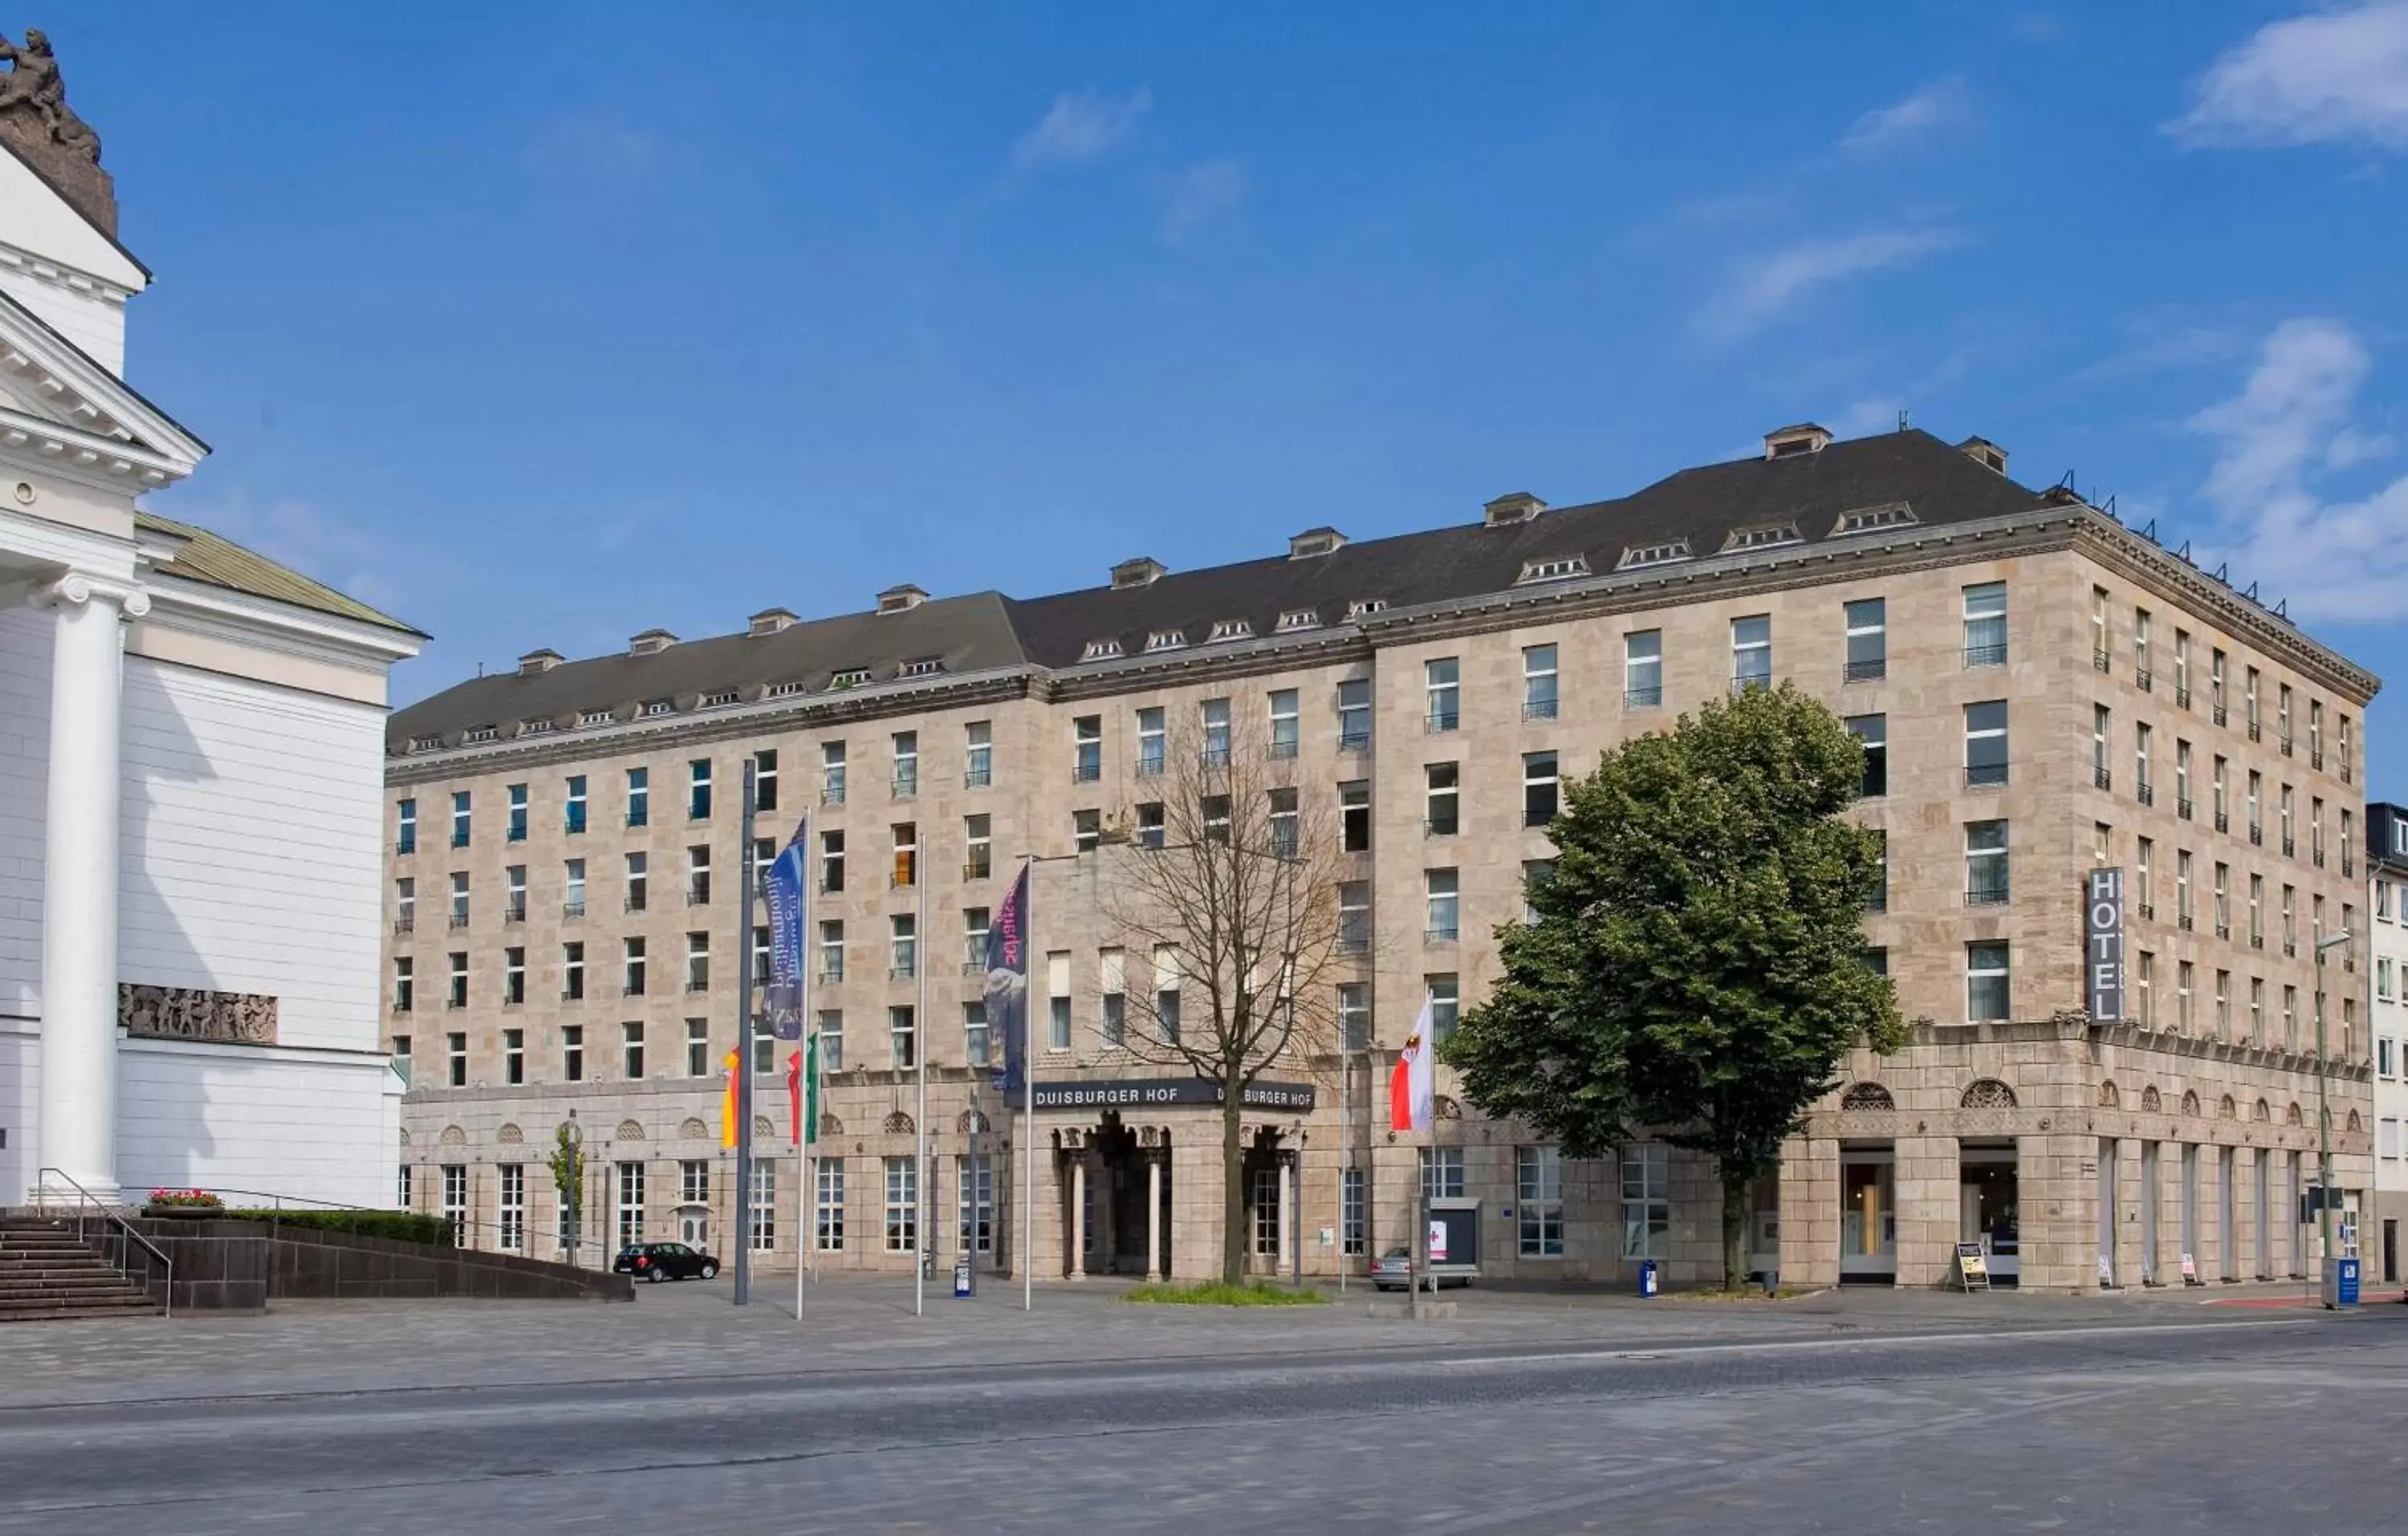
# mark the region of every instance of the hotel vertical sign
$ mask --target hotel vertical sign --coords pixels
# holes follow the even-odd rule
[[[2108,868],[2089,870],[2085,881],[2086,968],[2088,1019],[2094,1024],[2116,1023],[2125,1017],[2125,956],[2123,870]]]

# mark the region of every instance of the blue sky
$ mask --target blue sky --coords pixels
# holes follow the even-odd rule
[[[2315,633],[2408,684],[2398,594],[2408,584],[2407,4],[2014,6],[1304,7],[609,6],[84,5],[50,21],[72,100],[103,135],[130,245],[160,276],[132,315],[131,377],[215,446],[215,459],[160,510],[222,527],[387,607],[437,637],[396,682],[409,699],[539,645],[593,654],[656,624],[688,637],[730,631],[757,608],[856,610],[889,582],[1037,593],[1097,582],[1111,561],[1147,553],[1179,568],[1259,553],[1324,521],[1360,538],[1465,519],[1503,490],[1584,501],[1745,450],[1765,428],[1809,417],[1853,436],[1897,420],[2001,442],[2028,483],[2062,477],[2285,598]],[[2384,699],[2371,721],[2374,793],[2408,799],[2408,708]]]

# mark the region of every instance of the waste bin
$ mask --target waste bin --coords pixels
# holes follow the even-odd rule
[[[1659,1275],[1656,1261],[1648,1259],[1641,1261],[1639,1281],[1639,1294],[1643,1299],[1656,1297],[1659,1292]]]

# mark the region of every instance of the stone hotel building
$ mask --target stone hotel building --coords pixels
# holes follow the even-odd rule
[[[1456,525],[1362,543],[1317,527],[1265,557],[1185,574],[1130,558],[1099,585],[1036,599],[888,589],[867,611],[809,622],[772,609],[738,634],[693,641],[647,630],[621,653],[572,662],[546,650],[396,713],[390,734],[389,1033],[408,1069],[401,1197],[460,1217],[477,1243],[555,1254],[559,1203],[544,1159],[573,1115],[591,1160],[583,1231],[793,1255],[807,1241],[824,1268],[907,1270],[924,1199],[937,1255],[1016,1269],[1022,1159],[1034,1156],[1036,1274],[1209,1273],[1219,1255],[1218,1114],[1207,1104],[1039,1107],[1030,1126],[995,1102],[974,956],[1025,854],[1033,867],[1033,1059],[1039,1085],[1160,1078],[1113,1041],[1128,988],[1175,989],[1147,957],[1109,949],[1096,894],[1115,827],[1146,838],[1168,740],[1257,741],[1343,825],[1348,972],[1333,1000],[1349,1049],[1268,1074],[1301,1089],[1248,1114],[1247,1243],[1264,1270],[1328,1274],[1408,1240],[1417,1177],[1448,1224],[1450,1260],[1489,1276],[1627,1277],[1651,1257],[1675,1281],[1719,1273],[1718,1201],[1709,1167],[1648,1140],[1583,1163],[1442,1092],[1436,1149],[1398,1141],[1383,1126],[1384,1076],[1426,998],[1442,1028],[1495,982],[1498,926],[1518,920],[1563,776],[1730,689],[1787,680],[1844,715],[1870,749],[1860,816],[1887,835],[1887,893],[1865,916],[1866,960],[1894,976],[1912,1042],[1889,1058],[1855,1052],[1757,1196],[1756,1262],[1793,1283],[1942,1284],[1961,1241],[1982,1243],[2000,1277],[2057,1289],[2298,1274],[2315,1258],[2300,1197],[2316,1180],[2318,1070],[2327,1073],[2340,1186],[2370,1186],[2372,1067],[2352,953],[2334,952],[2330,1059],[2315,1055],[2315,941],[2361,920],[2359,723],[2375,678],[2075,495],[2017,484],[1999,447],[1909,431],[1842,442],[1807,425],[1768,435],[1760,457],[1684,470],[1625,497],[1561,509],[1516,493]],[[737,912],[738,868],[805,823],[811,1014],[830,1045],[820,1157],[797,1158],[778,1041],[738,1042],[736,967],[759,963],[760,914]],[[759,1178],[739,1193],[719,1134],[724,1055],[756,1051]],[[2120,870],[2122,974],[2086,966],[2086,880]],[[762,785],[757,846],[739,846],[738,797],[746,763]],[[929,1163],[913,1161],[918,1073],[926,1075]]]

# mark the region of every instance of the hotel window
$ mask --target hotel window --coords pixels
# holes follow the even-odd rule
[[[466,1008],[468,998],[468,959],[466,952],[452,952],[449,956],[449,984],[447,1003],[451,1009]]]
[[[628,827],[638,828],[649,825],[649,769],[638,767],[625,769],[625,823]]]
[[[709,845],[694,845],[689,848],[689,877],[687,884],[687,905],[692,906],[709,905],[711,897],[711,853]]]
[[[1165,771],[1167,760],[1167,739],[1166,711],[1160,707],[1148,707],[1137,711],[1138,760],[1136,771],[1140,777],[1157,777]]]
[[[1564,1221],[1561,1155],[1557,1146],[1546,1145],[1517,1148],[1518,1252],[1521,1257],[1559,1257],[1564,1256]]]
[[[985,1005],[982,1000],[971,1000],[963,1005],[965,1061],[971,1069],[982,1069],[990,1066],[991,1037],[987,1022]]]
[[[1363,983],[1340,983],[1337,990],[1337,1013],[1340,1050],[1345,1051],[1365,1051],[1370,1047],[1370,1027],[1369,988]]]
[[[2214,828],[2219,832],[2229,831],[2229,765],[2226,756],[2218,754],[2213,758],[2211,783],[2212,808]]]
[[[467,1056],[466,1035],[463,1032],[446,1034],[447,1084],[453,1087],[466,1087],[467,1084]]]
[[[1885,599],[1879,597],[1848,602],[1842,606],[1845,631],[1843,680],[1849,682],[1877,681],[1886,676]]]
[[[567,1082],[582,1082],[584,1075],[583,1029],[581,1026],[563,1026],[561,1031],[563,1079]]]
[[[616,1215],[617,1242],[624,1247],[642,1242],[645,1206],[644,1176],[645,1165],[640,1162],[626,1161],[616,1164],[617,1183]]]
[[[1459,1017],[1459,983],[1456,973],[1435,973],[1425,976],[1426,989],[1431,1007],[1433,1043],[1441,1043],[1452,1034]]]
[[[1433,658],[1425,662],[1426,712],[1426,728],[1433,733],[1456,730],[1459,724],[1459,663],[1457,657]]]
[[[1370,883],[1366,881],[1341,882],[1339,886],[1339,926],[1336,947],[1340,955],[1361,955],[1369,953],[1371,929]]]
[[[2392,960],[2386,957],[2378,957],[2374,964],[2375,995],[2379,999],[2387,1001],[2392,999],[2394,969]]]
[[[1203,700],[1199,709],[1203,739],[1201,760],[1206,767],[1227,767],[1231,760],[1231,720],[1229,700],[1226,697]]]
[[[1279,1253],[1284,1218],[1280,1169],[1257,1167],[1254,1171],[1252,1204],[1252,1253],[1258,1257],[1269,1257]],[[1090,1222],[1087,1227],[1092,1235],[1093,1227]],[[1091,1184],[1089,1198],[1093,1199]]]
[[[2196,974],[2194,962],[2183,960],[2177,964],[2177,1002],[2176,1027],[2186,1034],[2192,1029],[2194,1020],[2192,1004]]]
[[[890,884],[896,888],[908,888],[916,884],[917,862],[916,823],[892,824],[891,829],[892,855]]]
[[[824,1074],[842,1070],[844,1067],[844,1022],[842,1011],[821,1010],[817,1015],[821,1047],[821,1069]]]
[[[2244,717],[2247,736],[2251,741],[2259,740],[2261,736],[2260,677],[2258,668],[2249,666],[2245,668],[2244,688]]]
[[[2150,757],[2153,733],[2151,726],[2144,723],[2136,723],[2134,728],[2135,754],[2135,796],[2143,806],[2153,804],[2153,788]]]
[[[1524,720],[1528,721],[1556,719],[1558,710],[1558,653],[1555,644],[1525,647],[1522,652],[1524,667]]]
[[[817,1163],[814,1223],[814,1242],[819,1252],[842,1253],[845,1247],[845,1160],[839,1156],[824,1156]]]
[[[1618,1157],[1622,1196],[1623,1227],[1621,1256],[1627,1259],[1663,1258],[1669,1247],[1670,1209],[1669,1148],[1659,1143],[1644,1143],[1621,1147]]]
[[[684,1075],[690,1078],[700,1078],[710,1075],[710,1058],[707,1019],[690,1018],[684,1021],[685,1036]]]
[[[2137,956],[2137,995],[2139,1022],[2145,1027],[2155,1027],[2154,988],[2155,984],[2156,955],[2152,952],[2140,950]]]
[[[2011,896],[2008,841],[2008,823],[2003,820],[1989,820],[1966,824],[1967,900],[1968,906],[1993,906],[2005,904]]]
[[[2277,685],[2277,747],[2286,757],[2291,754],[2293,747],[2292,714],[2292,688],[2286,683]]]
[[[2187,710],[2190,706],[2190,638],[2187,632],[2177,627],[2174,634],[2174,689],[2177,707]]]
[[[2229,899],[2229,866],[2221,860],[2214,865],[2213,884],[2213,918],[2215,935],[2220,940],[2228,940],[2231,938]]]
[[[1102,717],[1093,715],[1073,718],[1073,782],[1094,782],[1101,778]]]
[[[967,723],[965,729],[966,766],[965,786],[968,788],[989,787],[992,783],[992,724],[986,720]]]
[[[964,873],[966,880],[985,880],[992,875],[991,815],[982,813],[965,817],[966,860]]]
[[[1459,905],[1457,869],[1448,868],[1426,869],[1426,940],[1435,942],[1453,942],[1458,939]]]
[[[2219,969],[2215,973],[2214,991],[2214,1026],[2218,1039],[2229,1039],[2231,1026],[2230,1001],[2230,971]]]
[[[1294,759],[1298,754],[1300,740],[1300,724],[1298,694],[1296,689],[1271,691],[1268,696],[1269,725],[1268,755],[1274,759]]]
[[[708,1206],[710,1199],[710,1163],[703,1159],[686,1159],[680,1162],[680,1199],[682,1204],[693,1206]]]
[[[1627,709],[1657,708],[1663,704],[1663,665],[1662,634],[1660,630],[1628,632],[1625,637],[1625,677],[1624,702]]]
[[[1098,989],[1101,1001],[1100,1035],[1106,1047],[1125,1046],[1126,1034],[1126,970],[1125,951],[1117,946],[1098,950]]]
[[[1070,956],[1068,952],[1050,952],[1046,957],[1046,976],[1048,1020],[1048,1049],[1068,1051],[1072,1039],[1072,1001],[1070,994]]]
[[[916,1164],[911,1156],[890,1156],[884,1159],[885,1190],[884,1210],[884,1248],[888,1253],[910,1253],[918,1251],[918,1195]]]
[[[470,1246],[474,1239],[468,1227],[467,1167],[461,1164],[447,1164],[440,1167],[441,1187],[441,1216],[449,1226],[451,1242],[457,1246]]]
[[[2326,860],[2324,831],[2324,802],[2320,797],[2311,797],[2310,835],[2312,864],[2322,868]]]
[[[566,777],[564,811],[566,833],[572,835],[582,834],[587,828],[587,781],[585,775],[572,775]]]
[[[2176,758],[2176,808],[2179,818],[2189,819],[2193,814],[2192,772],[2192,750],[2190,742],[2177,739]]]
[[[2148,610],[2135,609],[2133,645],[2136,684],[2143,691],[2150,691],[2153,686],[2151,642],[2151,615]]]
[[[2263,905],[2264,901],[2264,881],[2262,876],[2253,874],[2249,877],[2248,895],[2249,940],[2253,949],[2262,949],[2264,942]]]
[[[1876,883],[1873,889],[1865,898],[1864,909],[1870,912],[1886,912],[1888,902],[1888,873],[1886,830],[1880,828],[1869,829],[1874,840]]]
[[[1229,840],[1229,797],[1226,795],[1206,795],[1197,808],[1204,815],[1204,840],[1208,842],[1226,842]]]
[[[585,947],[583,941],[568,941],[562,944],[563,1000],[571,1001],[581,999],[584,996],[584,968]]]
[[[710,936],[708,932],[689,932],[687,936],[686,977],[685,990],[690,994],[707,991],[709,983]]]
[[[1154,955],[1155,1022],[1162,1042],[1174,1046],[1180,1039],[1182,1019],[1181,975],[1176,950],[1168,945],[1156,945]]]
[[[412,1012],[414,1006],[414,959],[408,956],[396,956],[394,960],[393,1011],[397,1013]]]
[[[1341,1171],[1341,1251],[1344,1256],[1358,1256],[1368,1254],[1368,1209],[1365,1170],[1350,1167]]]
[[[1166,823],[1164,803],[1158,802],[1140,802],[1137,807],[1136,840],[1140,846],[1159,850],[1166,845]]]
[[[2298,1047],[2297,1009],[2297,986],[2286,984],[2283,989],[2283,1036],[2284,1045],[2286,1050],[2296,1051]]]
[[[767,1161],[756,1161],[752,1167],[752,1185],[747,1216],[747,1240],[752,1252],[774,1252],[776,1238],[776,1168]]]
[[[524,1164],[509,1163],[497,1165],[497,1248],[504,1252],[523,1252],[525,1247],[525,1195]]]
[[[910,1069],[916,1065],[916,1018],[913,1007],[909,1005],[893,1005],[888,1008],[890,1048],[890,1066],[899,1069]]]
[[[838,805],[845,803],[847,792],[847,748],[844,740],[832,740],[823,743],[823,786],[821,797],[823,804]]]
[[[712,808],[712,765],[710,759],[695,759],[689,762],[690,778],[689,818],[693,820],[705,820],[710,816]]]
[[[773,811],[778,809],[778,753],[773,749],[760,749],[753,754],[754,774],[754,806],[757,811]]]
[[[412,1168],[406,1163],[397,1168],[396,1193],[396,1207],[403,1210],[411,1210],[414,1206],[414,1184]]]
[[[2279,790],[2279,826],[2282,854],[2287,857],[2293,855],[2295,849],[2295,799],[2293,786],[2285,783]]]
[[[1555,861],[1552,859],[1524,861],[1522,867],[1524,907],[1522,921],[1525,926],[1534,926],[1541,919],[1536,899],[1552,879],[1555,869]]]
[[[1730,636],[1732,660],[1731,685],[1734,693],[1752,688],[1770,688],[1771,673],[1771,621],[1770,615],[1756,615],[1731,620]]]
[[[2395,1040],[2386,1036],[2377,1041],[2377,1070],[2380,1077],[2389,1079],[2396,1076]]]
[[[1971,703],[1964,707],[1966,782],[1971,786],[1991,786],[2006,784],[2009,773],[2008,708],[2005,700]]]
[[[528,786],[524,783],[516,783],[506,786],[507,808],[506,827],[506,840],[513,843],[525,841],[528,835],[529,811]]]
[[[1458,764],[1452,762],[1426,764],[1426,833],[1433,837],[1455,835],[1459,829],[1460,778]]]
[[[1368,752],[1371,739],[1371,682],[1367,680],[1352,680],[1340,682],[1338,692],[1339,747],[1341,752]]]
[[[916,917],[912,914],[896,914],[890,917],[890,980],[910,979],[917,975],[917,944]]]
[[[2339,757],[2338,773],[2344,782],[2354,782],[2354,754],[2351,718],[2346,714],[2337,716],[2337,745]]]
[[[2147,837],[2137,840],[2138,845],[2133,862],[2133,883],[2140,888],[2141,918],[2145,922],[2157,916],[2157,844]],[[2108,862],[2102,858],[2097,862],[2103,864]]]
[[[525,951],[523,947],[512,946],[504,950],[504,1003],[512,1007],[525,1002]]]
[[[1094,853],[1099,848],[1102,829],[1100,810],[1096,809],[1085,809],[1073,811],[1074,852],[1080,854]]]
[[[2385,1117],[2379,1123],[2379,1156],[2386,1159],[2395,1159],[2399,1156],[2400,1121],[2395,1117]]]
[[[504,912],[504,922],[511,924],[523,923],[526,918],[527,906],[526,901],[527,882],[525,865],[515,865],[506,868],[506,903]]]
[[[1859,794],[1864,797],[1879,797],[1886,795],[1886,758],[1885,714],[1848,716],[1843,723],[1858,739],[1865,753],[1865,767]]]
[[[892,767],[891,788],[896,797],[907,797],[916,795],[918,781],[918,746],[916,731],[893,732],[890,739]]]
[[[2104,588],[2094,587],[2092,596],[2091,629],[2093,643],[2093,664],[2096,670],[2103,673],[2110,669],[2112,659],[2110,648],[2109,619],[2110,596]]]
[[[2105,791],[2112,786],[2111,747],[2112,732],[2112,712],[2105,705],[2094,705],[2093,754],[2094,787]]]
[[[825,830],[821,835],[822,874],[818,888],[824,893],[834,893],[844,890],[845,834],[839,830]]]
[[[623,1076],[629,1082],[641,1081],[645,1074],[644,1036],[645,1026],[640,1020],[623,1023]]]
[[[1372,830],[1369,782],[1357,781],[1340,783],[1339,787],[1341,813],[1341,847],[1345,853],[1363,853],[1370,850]]]
[[[1464,1149],[1460,1147],[1425,1147],[1420,1149],[1419,1162],[1425,1199],[1461,1199],[1465,1197],[1467,1186]]]
[[[2192,897],[2193,854],[2186,850],[2177,852],[2176,875],[2176,912],[2178,927],[2186,932],[2194,928],[2194,911]]]
[[[1544,828],[1551,825],[1557,811],[1559,783],[1556,754],[1551,751],[1523,754],[1525,792],[1524,825],[1530,828]]]
[[[845,979],[845,931],[842,920],[822,920],[819,925],[820,980],[824,983],[840,983]]]
[[[2248,773],[2247,780],[2245,806],[2249,840],[2254,845],[2262,843],[2261,791],[2263,781],[2259,772],[2253,769]]]
[[[2011,995],[2008,945],[2003,942],[1978,942],[1966,945],[1968,1016],[1969,1022],[2002,1022],[2011,1016]]]
[[[503,1030],[503,1076],[506,1084],[516,1085],[524,1084],[524,1031],[519,1027]]]
[[[979,1255],[992,1255],[995,1250],[995,1158],[955,1157],[958,1194],[957,1213],[957,1252]]]
[[[2295,887],[2286,883],[2282,886],[2281,898],[2281,926],[2282,940],[2286,956],[2295,954],[2297,941]]]
[[[631,997],[644,996],[647,985],[647,940],[638,935],[623,938],[623,996]]]
[[[1275,858],[1288,859],[1296,857],[1299,850],[1300,815],[1298,792],[1290,786],[1268,791],[1268,815],[1269,851]]]
[[[450,897],[449,928],[455,931],[467,927],[469,920],[469,877],[466,872],[454,871],[450,876]]]
[[[2211,659],[2210,684],[2212,717],[2214,724],[2220,726],[2227,723],[2227,655],[2221,648],[2212,649]]]
[[[396,803],[395,854],[414,854],[417,840],[417,805],[414,797],[404,797]]]

